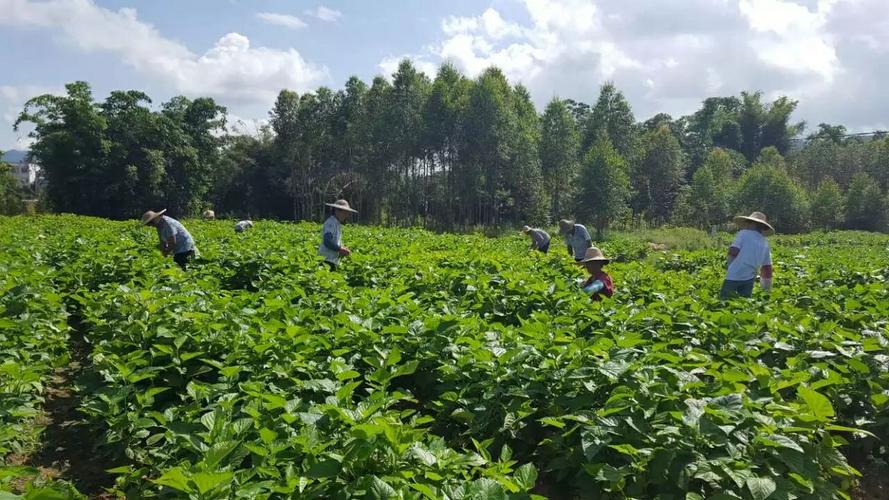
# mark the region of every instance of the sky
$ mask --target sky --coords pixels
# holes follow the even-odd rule
[[[91,84],[96,98],[102,100],[113,90],[138,89],[152,97],[154,107],[176,95],[212,97],[228,109],[232,126],[249,134],[265,119],[277,93],[285,88],[303,93],[324,86],[340,89],[351,74],[368,81],[377,75],[390,76],[401,58],[409,58],[431,77],[444,60],[452,63],[472,77],[495,64],[514,82],[527,86],[540,110],[555,96],[593,103],[603,82],[612,81],[626,94],[638,121],[663,111],[677,117],[694,112],[705,97],[735,95],[744,90],[761,90],[770,99],[785,94],[800,102],[795,118],[807,121],[810,131],[821,122],[844,125],[854,132],[889,128],[889,0],[322,0],[0,0],[0,150],[28,147],[27,129],[14,132],[11,127],[26,100],[38,94],[63,92],[65,83],[83,79]]]

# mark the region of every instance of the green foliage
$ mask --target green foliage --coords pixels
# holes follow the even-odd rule
[[[647,133],[642,138],[642,156],[639,164],[631,176],[635,193],[634,212],[645,214],[649,220],[660,221],[668,220],[673,212],[674,205],[684,178],[685,159],[679,142],[668,126],[664,125]]]
[[[780,232],[793,233],[804,231],[807,227],[809,219],[809,205],[805,191],[788,175],[783,159],[775,148],[766,148],[753,166],[743,174],[738,181],[734,196],[734,207],[737,212],[745,215],[755,211],[761,211],[767,215],[771,224]]]
[[[628,102],[621,91],[611,82],[607,82],[601,87],[599,96],[588,117],[583,144],[582,143],[584,153],[596,143],[601,135],[606,135],[617,153],[627,161],[633,164],[640,153],[640,142],[634,116]]]
[[[744,173],[750,163],[784,164],[774,156],[788,155],[786,174],[812,198],[824,180],[833,178],[846,197],[854,175],[869,174],[882,193],[889,192],[889,138],[882,133],[864,137],[846,136],[843,126],[822,124],[798,147],[790,148],[804,127],[792,119],[798,102],[782,96],[768,103],[760,91],[705,99],[696,113],[676,118],[661,112],[638,124],[628,101],[614,83],[603,84],[594,105],[555,97],[539,115],[526,88],[509,83],[501,69],[490,67],[472,81],[448,63],[441,66],[433,81],[405,59],[390,79],[379,76],[369,84],[352,75],[340,91],[324,87],[301,94],[283,89],[270,112],[270,125],[253,127],[249,135],[225,135],[225,110],[209,99],[176,97],[154,109],[149,96],[136,90],[114,91],[102,102],[95,101],[86,82],[70,83],[64,96],[41,95],[27,102],[16,124],[33,123],[34,157],[43,167],[48,189],[41,197],[47,209],[117,218],[135,217],[147,208],[165,207],[180,215],[195,214],[210,206],[224,216],[318,221],[325,213],[324,202],[346,197],[366,223],[468,231],[482,226],[498,230],[526,223],[546,223],[573,213],[590,213],[578,190],[577,176],[597,138],[604,135],[624,162],[633,193],[625,222],[647,226],[674,222],[705,227],[723,223],[744,201],[727,202],[731,181]],[[808,223],[803,197],[797,189],[789,203],[792,232],[803,230]],[[880,219],[868,224],[860,218],[847,227],[887,228]],[[18,212],[14,196],[5,212]]]
[[[884,235],[842,233],[770,238],[777,268],[775,290],[747,301],[721,303],[716,296],[724,271],[724,247],[651,254],[642,241],[619,237],[602,242],[618,292],[611,300],[592,304],[575,286],[582,273],[561,254],[527,254],[525,238],[437,235],[416,229],[347,228],[354,254],[334,273],[315,260],[318,225],[259,222],[252,232],[235,236],[227,222],[188,221],[204,255],[186,274],[153,252],[151,232],[131,224],[64,216],[0,219],[4,280],[25,280],[2,299],[11,349],[45,331],[49,347],[29,346],[28,366],[65,361],[65,311],[76,309],[91,350],[89,368],[81,383],[82,411],[106,436],[100,451],[118,455],[118,491],[132,498],[528,498],[532,489],[561,499],[596,491],[602,498],[708,498],[718,495],[740,498],[829,498],[849,495],[856,475],[843,453],[887,455],[875,437],[889,434],[889,377],[884,358],[889,300],[884,250],[889,242]]]
[[[12,215],[21,213],[23,209],[23,193],[11,171],[13,166],[6,163],[0,162],[0,214],[7,215]]]
[[[732,174],[737,171],[737,163],[729,152],[720,148],[714,148],[709,154],[705,162],[694,174],[690,185],[680,194],[674,214],[674,218],[678,223],[706,229],[725,222],[731,215],[731,198],[735,180]]]
[[[35,127],[30,136],[36,140],[31,149],[32,156],[41,167],[47,182],[47,194],[52,207],[58,211],[122,218],[135,216],[149,207],[165,206],[175,213],[194,213],[200,208],[210,185],[211,165],[215,164],[219,142],[214,133],[224,126],[225,109],[216,105],[212,99],[200,98],[193,101],[179,96],[162,105],[161,112],[153,112],[146,106],[152,101],[140,91],[115,91],[102,103],[94,102],[88,83],[77,82],[66,85],[66,96],[42,95],[28,101],[15,124],[32,123]]]
[[[880,189],[872,177],[865,173],[859,173],[853,177],[847,192],[846,205],[846,224],[849,229],[878,230],[885,230],[887,206]]]
[[[811,207],[811,215],[813,227],[821,229],[830,230],[840,228],[845,220],[845,200],[839,186],[832,179],[828,178],[822,181],[818,188],[812,196]]]
[[[579,135],[576,122],[572,116],[565,101],[555,98],[547,105],[542,118],[542,133],[540,149],[541,167],[545,187],[550,200],[551,220],[558,220],[566,210],[573,205],[575,181],[578,171]]]
[[[626,162],[611,145],[610,141],[606,135],[602,135],[591,147],[585,158],[578,183],[580,187],[577,200],[578,214],[592,219],[597,232],[597,236],[601,237],[602,231],[607,228],[610,222],[628,212],[629,208],[628,204],[631,194]]]

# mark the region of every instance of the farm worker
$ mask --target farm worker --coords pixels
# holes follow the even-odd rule
[[[581,285],[585,293],[590,294],[593,301],[601,301],[603,296],[610,297],[614,294],[613,283],[611,277],[601,269],[611,261],[604,256],[601,250],[596,247],[590,247],[585,252],[584,256],[575,264],[584,266],[591,276]]]
[[[150,211],[145,212],[142,217],[142,224],[155,227],[159,237],[160,243],[159,247],[164,257],[169,256],[172,252],[174,261],[184,270],[186,270],[188,260],[194,256],[197,250],[193,239],[191,235],[179,221],[164,215],[166,208],[158,212]]]
[[[214,220],[215,218],[215,213],[213,210],[207,209],[202,214],[202,218],[206,220]]]
[[[772,263],[770,251],[766,236],[774,234],[774,229],[767,221],[766,215],[760,212],[754,212],[748,216],[736,216],[733,221],[740,227],[728,251],[728,260],[726,277],[720,292],[720,298],[726,299],[736,294],[745,297],[751,297],[757,272],[761,273],[760,284],[764,291],[770,291],[772,284]]]
[[[545,254],[548,252],[551,238],[549,234],[543,230],[538,228],[532,228],[526,225],[522,227],[522,232],[528,235],[531,239],[531,244],[528,250],[537,250]]]
[[[578,224],[573,220],[561,219],[559,223],[560,232],[564,235],[565,240],[569,254],[574,256],[576,262],[584,258],[588,249],[592,247],[592,241],[590,235],[585,226]]]
[[[241,220],[235,224],[234,230],[239,233],[246,231],[248,229],[253,227],[253,222],[250,220]]]
[[[322,241],[319,247],[318,254],[324,258],[324,262],[333,270],[335,270],[340,258],[351,254],[350,249],[342,245],[342,224],[353,214],[358,212],[351,208],[346,200],[341,199],[331,203],[325,203],[326,206],[333,208],[333,213],[324,223],[322,229]]]

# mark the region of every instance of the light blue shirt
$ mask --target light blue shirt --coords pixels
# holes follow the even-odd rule
[[[755,278],[762,266],[772,266],[770,250],[767,240],[759,231],[745,229],[738,232],[731,246],[739,250],[738,255],[732,259],[728,267],[726,279],[732,281],[747,281]]]
[[[195,246],[192,236],[179,221],[166,216],[161,216],[161,222],[158,224],[157,229],[161,243],[175,236],[175,245],[173,251],[174,254],[178,254],[193,251]]]
[[[333,215],[332,215],[324,222],[321,233],[321,243],[318,251],[318,255],[322,256],[325,260],[334,264],[338,264],[340,257],[338,251],[328,248],[324,243],[324,237],[325,233],[331,233],[333,241],[337,247],[342,247],[342,226],[339,220]]]
[[[590,234],[584,226],[580,224],[575,224],[573,234],[565,234],[565,243],[572,249],[576,260],[579,260],[584,258],[587,249],[592,247]]]

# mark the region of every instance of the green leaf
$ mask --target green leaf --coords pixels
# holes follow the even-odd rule
[[[324,461],[317,462],[312,465],[306,475],[310,478],[316,479],[336,477],[339,473],[342,466],[341,463],[335,460],[322,460]]]
[[[395,489],[377,476],[372,476],[370,483],[367,489],[367,498],[374,500],[385,500],[398,498],[398,495]]]
[[[827,421],[835,416],[835,412],[828,398],[817,392],[806,387],[799,386],[797,390],[798,396],[805,402],[813,417],[819,421]]]
[[[166,471],[158,478],[153,480],[154,483],[169,487],[185,493],[191,493],[195,490],[189,485],[189,480],[181,467],[175,467]]]
[[[201,416],[200,420],[206,429],[211,432],[215,429],[216,417],[215,411],[210,411]]]
[[[213,473],[207,472],[200,472],[192,475],[192,479],[195,483],[199,491],[202,495],[226,483],[230,482],[233,477],[233,472],[217,472]]]
[[[278,434],[274,431],[267,428],[262,428],[259,432],[261,440],[267,444],[272,443],[277,438]]]
[[[526,491],[532,489],[536,484],[538,474],[536,468],[533,464],[529,463],[518,468],[513,474],[513,478],[516,483],[521,489]]]
[[[773,479],[765,477],[752,477],[747,479],[746,485],[751,494],[753,500],[764,500],[770,496],[776,489],[776,484]]]
[[[431,500],[436,500],[440,497],[433,488],[425,484],[419,483],[411,483],[409,486],[417,491],[421,493],[427,498]]]

